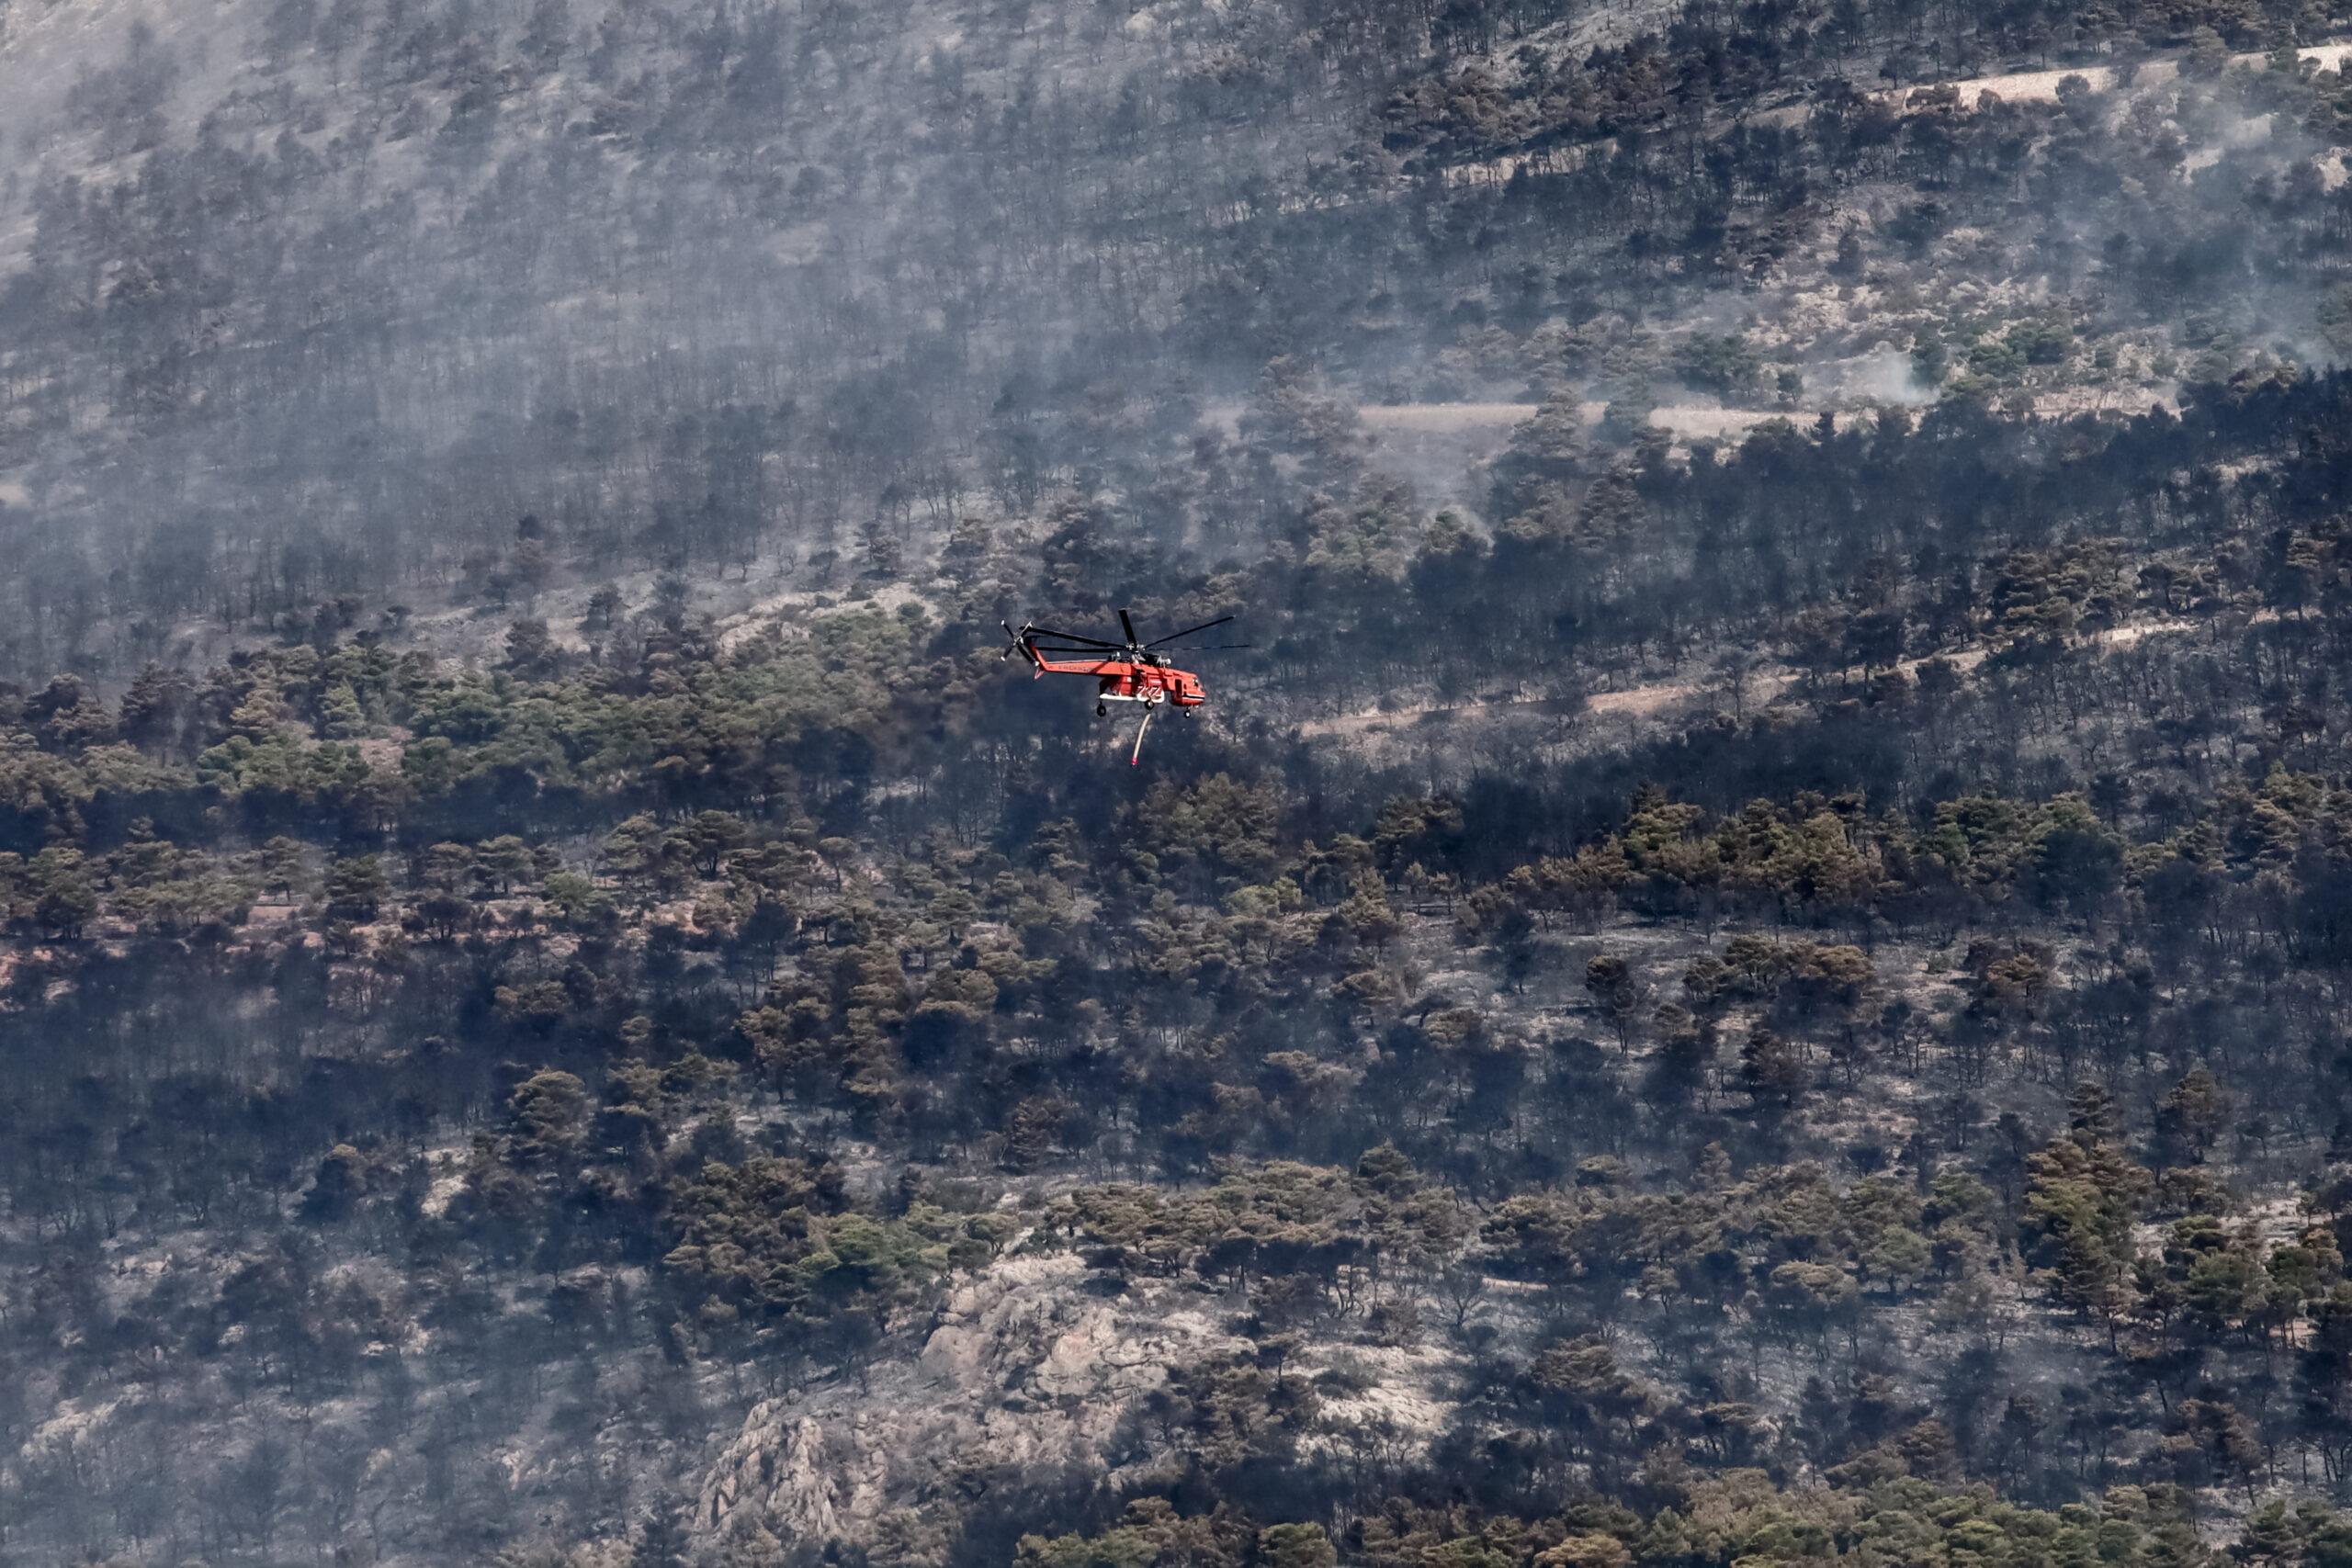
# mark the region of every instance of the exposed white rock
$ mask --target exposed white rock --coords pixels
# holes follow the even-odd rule
[[[945,1499],[972,1467],[1014,1466],[1025,1473],[1108,1472],[1122,1419],[1167,1378],[1169,1370],[1231,1343],[1211,1302],[1176,1286],[1143,1286],[1111,1300],[1086,1292],[1084,1263],[1067,1255],[1007,1258],[954,1290],[918,1354],[877,1364],[863,1389],[852,1379],[758,1404],[711,1469],[701,1488],[697,1524],[715,1536],[753,1522],[788,1544],[865,1543],[888,1516]]]

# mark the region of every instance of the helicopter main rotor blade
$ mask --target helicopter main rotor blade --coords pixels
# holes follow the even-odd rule
[[[1122,607],[1117,613],[1126,637],[1126,647],[1137,647],[1138,639],[1128,611]]]
[[[1186,653],[1250,649],[1255,645],[1242,644],[1235,645],[1203,645],[1188,648],[1170,649],[1166,650],[1170,653]]]
[[[1182,637],[1233,621],[1237,617],[1229,615],[1159,639],[1144,646],[1148,648],[1157,648]]]
[[[1072,634],[1040,626],[1033,626],[1028,628],[1033,635],[1051,637],[1066,642],[1084,645],[1103,649],[1119,650],[1123,645],[1116,643],[1090,637],[1078,634]]]

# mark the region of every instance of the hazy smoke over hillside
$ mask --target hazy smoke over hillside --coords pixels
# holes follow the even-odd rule
[[[1282,354],[1424,400],[1528,398],[1563,377],[1611,392],[1639,362],[1587,347],[1600,333],[1674,370],[1680,339],[1642,317],[1704,292],[1710,317],[1762,317],[1764,377],[1867,350],[1883,318],[1849,334],[1800,299],[1835,213],[1719,198],[1698,182],[1668,223],[1625,212],[1600,161],[1557,179],[1485,187],[1382,171],[1409,138],[1395,90],[1453,36],[1406,9],[1304,0],[1281,7],[634,6],[288,2],[229,7],[201,26],[175,7],[18,5],[0,59],[17,114],[0,468],[22,601],[6,639],[20,670],[70,662],[117,674],[187,649],[203,626],[265,625],[342,599],[498,586],[515,519],[531,513],[588,570],[727,569],[831,550],[903,552],[967,511],[1021,514],[1067,486],[1118,493],[1133,525],[1158,538],[1191,535],[1190,501],[1153,499],[1154,470],[1196,437],[1201,398],[1245,396]],[[2234,222],[2249,196],[2311,175],[2301,132],[2261,139],[2185,187],[2163,230],[2131,238],[2148,204],[2129,203],[2075,235],[2067,171],[2003,247],[1946,257],[1928,287],[1980,294],[1997,331],[2038,299],[1973,286],[2032,274],[2041,223],[2070,294],[2098,288],[2118,327],[2141,284],[2090,279],[2147,245],[2176,273],[2159,316],[2205,313],[2224,331],[2311,345],[2310,289],[2273,279],[2281,260]],[[1855,265],[1900,271],[1935,213],[1876,191],[1866,157],[1852,189],[1887,209]],[[1505,8],[1476,26],[1554,71],[1575,69],[1580,24]],[[1694,372],[1692,389],[1747,399],[1772,388],[1735,357]],[[2213,212],[2218,241],[2174,256],[2182,200]],[[2182,109],[2181,130],[2229,147],[2246,123]],[[1881,375],[1840,390],[1915,401],[1924,390]],[[2173,135],[2161,106],[2134,104],[2132,134]]]

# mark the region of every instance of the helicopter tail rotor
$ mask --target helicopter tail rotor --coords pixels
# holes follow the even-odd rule
[[[1008,646],[1000,653],[1001,660],[1009,658],[1018,651],[1033,667],[1033,674],[1039,677],[1044,673],[1042,659],[1034,644],[1035,626],[1026,624],[1017,632],[1007,623],[1001,622],[1009,638]]]

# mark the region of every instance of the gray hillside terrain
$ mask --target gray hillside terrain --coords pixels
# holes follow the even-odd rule
[[[0,1568],[2344,1568],[2352,1534],[2352,13],[2327,0],[0,0]]]

